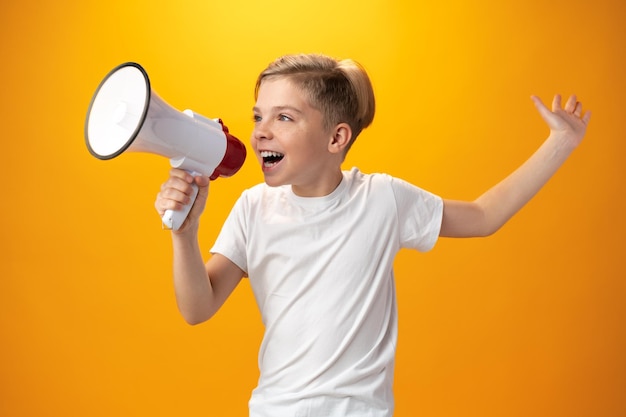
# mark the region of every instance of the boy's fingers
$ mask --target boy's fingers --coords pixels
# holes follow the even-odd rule
[[[573,113],[578,117],[580,117],[582,113],[582,103],[578,102],[576,102],[575,108]]]
[[[196,176],[194,180],[199,187],[204,187],[208,186],[210,181],[209,177],[205,176]]]
[[[552,111],[556,111],[561,109],[561,96],[560,94],[556,94],[553,99],[552,106]]]
[[[183,179],[184,181],[188,183],[192,183],[194,179],[193,180],[193,176],[190,173],[185,170],[180,169],[176,168],[172,168],[170,171],[170,176]]]
[[[564,110],[569,113],[574,113],[575,110],[577,106],[577,99],[575,95],[571,95],[567,101],[565,105]]]
[[[191,191],[191,183],[187,182],[185,178],[181,178],[176,176],[171,176],[166,182],[162,184],[161,189],[163,191],[169,189],[173,189],[178,190],[184,193],[189,194]]]

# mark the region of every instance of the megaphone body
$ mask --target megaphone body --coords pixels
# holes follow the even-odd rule
[[[137,63],[129,62],[116,67],[103,79],[95,93],[90,104],[85,124],[85,139],[89,152],[99,159],[108,160],[128,151],[153,153],[169,158],[172,167],[184,169],[195,175],[207,175],[213,180],[221,176],[225,178],[236,173],[245,162],[246,150],[243,142],[231,135],[220,119],[209,119],[190,110],[180,112],[169,105],[151,90],[150,81],[145,70]],[[197,194],[197,188],[194,183],[194,192],[190,203],[181,210],[175,211],[168,210],[162,218],[164,226],[169,229],[178,230],[186,218]]]

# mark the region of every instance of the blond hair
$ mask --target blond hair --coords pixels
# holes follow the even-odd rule
[[[261,85],[264,80],[275,77],[287,77],[298,88],[306,94],[312,106],[322,112],[324,119],[324,128],[329,129],[340,123],[347,123],[352,131],[352,136],[345,152],[347,152],[362,130],[372,123],[375,111],[375,102],[372,84],[364,68],[358,63],[349,59],[339,60],[320,54],[298,54],[282,56],[271,63],[259,76],[256,83],[255,94],[256,100]]]

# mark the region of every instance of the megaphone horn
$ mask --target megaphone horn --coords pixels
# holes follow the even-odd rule
[[[195,175],[207,175],[213,180],[219,177],[228,177],[236,173],[244,163],[247,150],[241,141],[229,133],[228,129],[220,119],[209,119],[190,110],[180,112],[169,105],[156,94],[151,88],[149,77],[142,66],[132,61],[120,65],[111,70],[101,82],[93,96],[88,111],[85,124],[85,137],[87,148],[92,155],[101,160],[111,159],[127,151],[154,153],[169,158],[172,167],[184,169]],[[186,218],[197,194],[197,188],[194,183],[194,192],[190,203],[179,211],[167,210],[162,219],[165,228],[178,230]]]

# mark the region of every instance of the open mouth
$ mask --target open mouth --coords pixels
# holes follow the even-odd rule
[[[284,157],[284,154],[282,154],[277,152],[269,151],[262,151],[261,150],[260,155],[262,157],[263,165],[264,167],[269,168],[274,166],[280,162]]]

